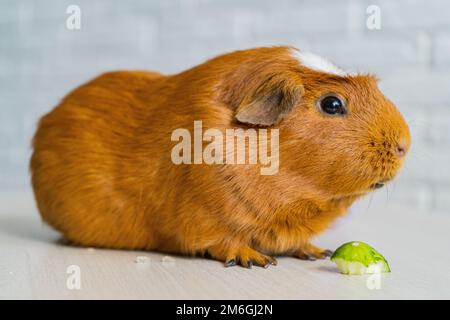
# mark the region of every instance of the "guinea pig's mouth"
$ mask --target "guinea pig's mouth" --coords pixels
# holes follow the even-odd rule
[[[385,182],[378,182],[373,184],[369,187],[372,189],[378,189],[382,188],[385,184]]]
[[[385,180],[381,180],[371,185],[370,188],[371,189],[375,190],[384,187],[385,184],[387,183],[392,179],[383,179]]]

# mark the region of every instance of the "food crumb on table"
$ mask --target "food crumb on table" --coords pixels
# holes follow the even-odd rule
[[[163,258],[162,256],[161,262],[166,263],[171,263],[175,262],[175,258],[168,256],[164,256]]]
[[[150,262],[150,258],[146,256],[138,256],[135,258],[135,262],[138,263],[146,263]]]

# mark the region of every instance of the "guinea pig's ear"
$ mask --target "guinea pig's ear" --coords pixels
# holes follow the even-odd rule
[[[236,120],[242,123],[259,126],[270,126],[276,124],[292,110],[297,104],[303,92],[303,87],[286,79],[278,79],[275,77],[266,81],[255,89],[250,91],[243,99],[237,108],[235,116]]]

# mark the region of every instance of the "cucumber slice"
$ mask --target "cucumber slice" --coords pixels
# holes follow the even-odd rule
[[[335,262],[341,273],[349,275],[358,275],[378,273],[387,272],[391,272],[390,268],[385,258],[373,248],[367,244],[359,241],[351,241],[340,246],[331,257],[331,261]]]

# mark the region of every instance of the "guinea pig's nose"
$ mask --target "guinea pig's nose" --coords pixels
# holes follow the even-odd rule
[[[406,144],[402,142],[399,142],[396,147],[395,149],[396,155],[400,158],[406,155],[407,151],[407,147],[408,148]]]

